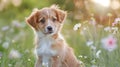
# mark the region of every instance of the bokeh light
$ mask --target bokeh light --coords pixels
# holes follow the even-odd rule
[[[93,2],[97,3],[105,7],[109,7],[110,3],[110,0],[93,0]]]
[[[119,9],[120,7],[120,2],[117,0],[113,0],[111,3],[111,8],[117,10],[115,9]]]

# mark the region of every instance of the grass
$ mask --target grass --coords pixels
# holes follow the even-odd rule
[[[79,30],[75,31],[73,30],[74,24],[67,22],[66,22],[62,30],[62,32],[66,40],[71,47],[73,47],[74,50],[76,55],[79,60],[83,61],[86,66],[87,67],[95,66],[98,67],[118,67],[120,66],[119,62],[120,62],[119,58],[120,53],[119,44],[120,43],[119,41],[117,43],[117,48],[115,50],[111,51],[109,51],[105,49],[101,46],[100,40],[105,37],[109,34],[112,34],[112,32],[106,32],[102,29],[104,29],[104,27],[99,28],[98,26],[93,27],[91,24],[84,24],[84,22],[82,26]],[[8,24],[1,23],[0,38],[1,42],[0,43],[0,51],[2,55],[0,58],[0,67],[33,67],[35,62],[34,47],[33,43],[34,37],[32,29],[28,27],[26,23],[24,22],[14,21],[19,25],[17,26],[12,22]],[[18,51],[21,55],[21,57],[19,58],[14,58],[16,57],[10,58],[10,51],[13,50],[13,49]],[[93,49],[91,46],[87,46],[86,44],[88,40],[92,40],[95,43],[91,44],[91,45],[95,47],[97,49]],[[85,26],[88,29],[83,32],[85,33],[84,35],[80,34]],[[5,42],[9,43],[9,46],[7,48],[3,47],[3,45]],[[99,54],[99,58],[97,58],[96,54],[98,50],[101,50],[101,53]],[[114,36],[118,39],[116,40],[120,40],[119,39],[119,30],[117,31],[118,33]],[[9,28],[5,30],[2,29],[6,26],[10,27]],[[2,20],[1,22],[3,22]]]
[[[86,67],[120,67],[120,40],[120,30],[118,26],[120,25],[120,19],[116,26],[113,26],[109,25],[109,22],[103,22],[107,24],[103,25],[97,24],[94,24],[94,20],[92,18],[92,23],[89,22],[91,21],[86,20],[85,22],[83,21],[75,22],[77,21],[70,21],[72,20],[68,18],[65,23],[61,32],[63,35],[68,44],[73,48],[76,56],[79,60],[83,61]],[[42,8],[42,7],[50,5],[50,2],[52,5],[52,1],[47,0],[47,1],[41,0],[44,1],[42,4],[37,4],[42,2],[31,0],[29,2],[26,0],[24,0],[21,6],[16,8],[14,7],[13,9],[13,5],[9,5],[9,7],[7,7],[1,12],[0,13],[0,67],[33,67],[35,62],[36,56],[35,58],[34,51],[34,45],[33,43],[34,39],[34,35],[32,29],[25,23],[24,18],[29,15],[32,9],[32,8],[37,7]],[[80,22],[82,26],[78,27],[78,30],[73,30],[73,28],[75,25],[76,24]],[[114,37],[109,43],[108,45],[106,40],[110,40],[109,36]],[[61,4],[64,8],[65,5],[63,5],[64,0],[62,0],[60,6]],[[69,6],[67,9],[71,10],[72,8]],[[103,44],[101,41],[102,39],[104,42]],[[107,46],[108,47],[104,46],[107,44]],[[104,26],[107,25],[109,26]],[[111,48],[109,47],[112,46]],[[11,51],[13,50],[14,52]],[[10,54],[12,53],[13,55]],[[114,41],[115,39],[115,43]],[[18,20],[15,20],[16,19]],[[115,46],[117,47],[114,47]]]

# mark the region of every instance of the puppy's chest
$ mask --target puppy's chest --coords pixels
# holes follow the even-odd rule
[[[36,49],[38,57],[39,56],[52,56],[56,55],[56,51],[52,49],[52,45],[54,44],[54,40],[50,38],[44,38],[40,40],[38,44],[38,47],[40,47]]]

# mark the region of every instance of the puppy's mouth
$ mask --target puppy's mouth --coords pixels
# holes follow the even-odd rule
[[[46,33],[51,34],[53,33],[53,31],[49,31]]]
[[[52,34],[54,32],[52,31],[48,31],[44,33],[47,35],[48,34]]]

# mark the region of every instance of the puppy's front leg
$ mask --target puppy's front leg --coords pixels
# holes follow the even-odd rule
[[[59,56],[54,56],[56,57],[52,57],[52,67],[60,67],[60,65],[61,65]]]
[[[37,61],[36,62],[34,67],[42,67],[42,61],[41,57],[38,57]]]

